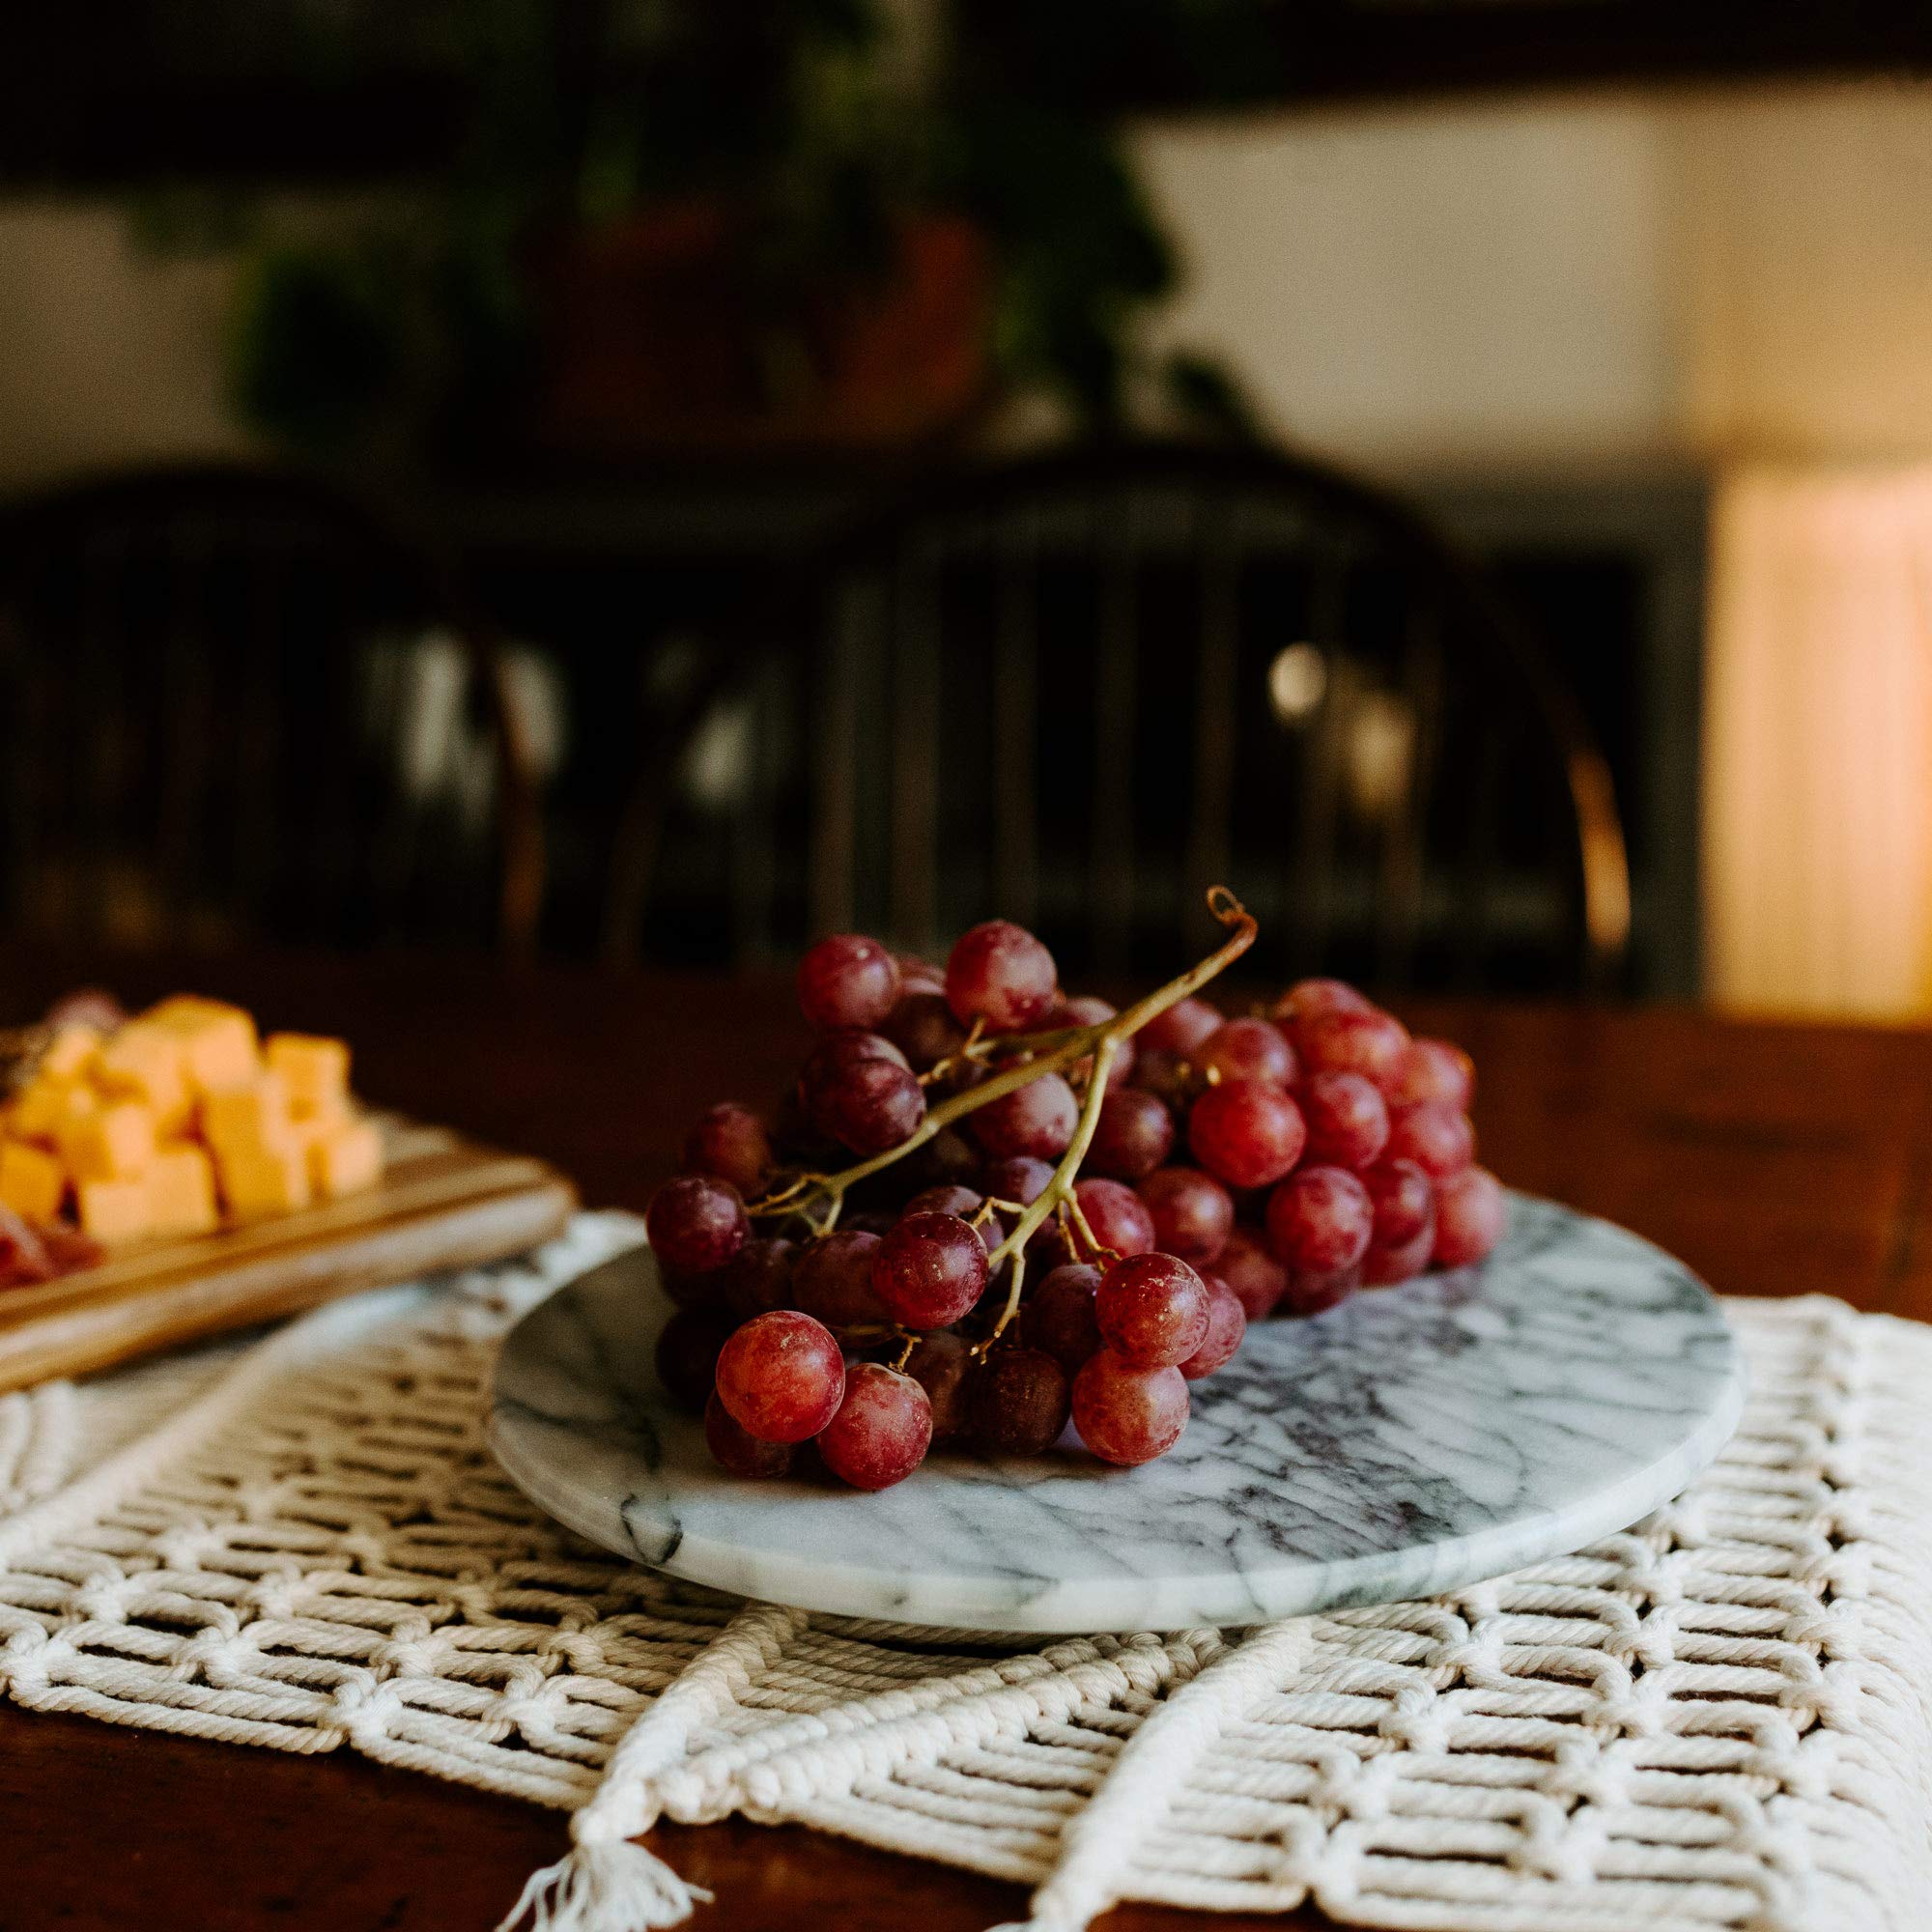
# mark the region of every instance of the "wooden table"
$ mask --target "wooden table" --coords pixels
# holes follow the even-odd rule
[[[1416,1006],[1408,1016],[1464,1040],[1481,1068],[1477,1120],[1486,1158],[1511,1181],[1624,1222],[1681,1256],[1721,1291],[1771,1295],[1828,1290],[1862,1307],[1932,1319],[1932,1034],[1728,1024],[1689,1012]],[[564,1848],[565,1822],[554,1813],[336,1754],[308,1760],[0,1707],[0,1932],[105,1927],[288,1928],[288,1932],[481,1932],[497,1920],[529,1872]],[[113,977],[130,1000],[186,985],[245,1000],[271,1024],[345,1032],[358,1046],[358,1084],[369,1097],[550,1158],[579,1178],[586,1202],[640,1206],[668,1164],[682,1123],[717,1097],[768,1098],[798,1056],[801,1032],[783,985],[538,970],[508,978],[481,963],[264,959],[128,967]],[[809,1926],[966,1932],[1023,1916],[1020,1889],[793,1829],[732,1822],[705,1828],[659,1827],[646,1842],[720,1899],[697,1922],[743,1932],[797,1932]],[[84,975],[76,961],[0,953],[0,1013],[26,1014]],[[1126,1908],[1103,1922],[1114,1932],[1202,1923],[1175,1911]],[[1324,1922],[1303,1915],[1215,1921],[1228,1932]]]

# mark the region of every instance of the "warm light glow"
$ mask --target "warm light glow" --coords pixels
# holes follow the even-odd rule
[[[1385,692],[1368,691],[1358,699],[1350,722],[1346,757],[1347,791],[1351,805],[1361,818],[1372,821],[1392,816],[1408,792],[1417,724],[1412,707],[1399,696]]]
[[[1714,522],[1704,783],[1707,979],[1713,996],[1727,1005],[1889,1016],[1932,1009],[1932,467],[1882,471],[1749,470],[1722,486]]]
[[[1306,721],[1320,705],[1327,689],[1328,675],[1325,658],[1318,645],[1302,640],[1286,646],[1273,660],[1268,670],[1268,691],[1273,709],[1284,724],[1298,724]]]

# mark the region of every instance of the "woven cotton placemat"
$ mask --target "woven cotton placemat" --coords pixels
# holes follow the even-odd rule
[[[1823,1299],[1726,1303],[1752,1375],[1747,1418],[1721,1461],[1678,1502],[1578,1554],[1440,1598],[1236,1631],[1038,1640],[866,1624],[735,1602],[623,1565],[543,1519],[493,1464],[480,1434],[491,1359],[508,1323],[554,1285],[640,1238],[629,1216],[590,1215],[529,1261],[337,1304],[259,1342],[0,1399],[0,1689],[21,1705],[305,1752],[341,1748],[574,1811],[571,1857],[534,1879],[515,1910],[536,1925],[599,1932],[676,1922],[694,1894],[631,1838],[656,1818],[788,1820],[1036,1886],[1032,1924],[1068,1932],[1122,1898],[1265,1912],[1312,1901],[1340,1922],[1395,1927],[1902,1932],[1932,1920],[1932,1332]]]

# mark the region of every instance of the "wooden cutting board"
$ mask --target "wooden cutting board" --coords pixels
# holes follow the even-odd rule
[[[496,1152],[449,1132],[384,1117],[386,1169],[381,1185],[317,1208],[198,1237],[132,1243],[110,1252],[101,1264],[34,1287],[0,1290],[0,1391],[106,1366],[213,1333],[287,1315],[357,1291],[512,1256],[557,1233],[576,1205],[575,1189],[563,1176],[536,1159]]]

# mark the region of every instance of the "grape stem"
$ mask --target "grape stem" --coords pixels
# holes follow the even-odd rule
[[[819,1236],[836,1227],[847,1189],[915,1151],[949,1124],[1051,1072],[1067,1070],[1091,1055],[1094,1061],[1074,1138],[1049,1183],[990,1258],[989,1273],[1010,1260],[1014,1270],[1007,1306],[993,1334],[1006,1328],[1018,1303],[1023,1277],[1025,1241],[1063,1202],[1072,1200],[1073,1178],[1091,1143],[1107,1085],[1106,1073],[1120,1045],[1163,1011],[1201,989],[1250,948],[1257,934],[1257,923],[1228,889],[1217,885],[1207,895],[1209,912],[1230,931],[1220,947],[1186,971],[1109,1019],[1092,1026],[1026,1036],[990,1036],[989,1046],[1028,1055],[929,1110],[919,1127],[895,1146],[837,1173],[794,1175],[779,1190],[748,1206],[751,1215],[800,1213],[810,1219],[813,1205],[824,1202],[823,1215],[812,1223]]]

